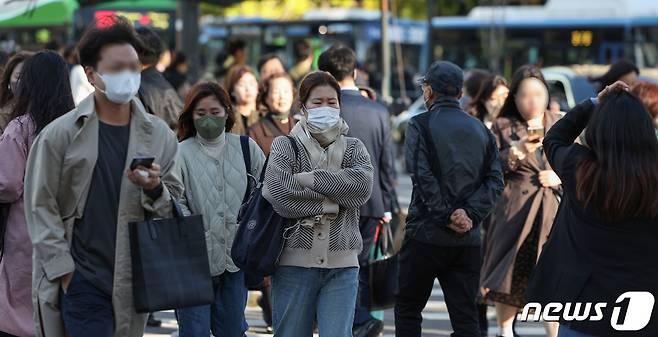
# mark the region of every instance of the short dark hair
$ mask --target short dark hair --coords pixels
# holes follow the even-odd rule
[[[81,66],[87,66],[96,67],[99,60],[101,51],[104,46],[115,44],[130,44],[140,54],[144,46],[141,40],[140,40],[131,24],[124,17],[111,17],[106,19],[112,21],[110,25],[105,27],[96,27],[96,22],[92,23],[92,26],[85,31],[78,45],[78,50]]]
[[[179,142],[195,136],[197,132],[193,120],[194,109],[195,109],[200,100],[207,97],[214,96],[219,102],[226,112],[227,119],[225,127],[225,131],[229,132],[235,123],[235,117],[228,94],[225,89],[215,82],[210,81],[199,83],[193,86],[186,97],[184,106],[179,119],[179,125],[178,134]]]
[[[261,72],[263,66],[268,62],[275,59],[278,60],[283,66],[283,62],[280,57],[273,53],[269,53],[271,54],[267,54],[260,58],[260,59],[257,66],[259,73]]]
[[[310,43],[306,40],[299,40],[294,43],[293,52],[296,62],[306,59],[311,55],[312,51],[312,49]]]
[[[246,48],[246,43],[244,40],[240,39],[233,39],[228,42],[227,51],[228,55],[232,55],[239,50],[241,50]]]
[[[341,81],[348,77],[353,76],[356,65],[356,53],[350,48],[343,45],[334,46],[322,53],[318,59],[318,66],[319,70],[326,71],[333,75],[336,80]]]
[[[618,80],[623,76],[632,72],[633,72],[639,75],[639,70],[636,65],[632,62],[626,59],[622,59],[617,62],[611,65],[608,71],[604,74],[600,76],[596,77],[589,77],[590,82],[598,82],[599,84],[598,91],[601,91]]]
[[[139,37],[145,46],[139,54],[140,61],[145,65],[154,65],[159,61],[160,57],[165,49],[163,41],[157,33],[151,29],[147,27],[141,27],[136,30]]]
[[[467,96],[472,98],[476,96],[482,85],[484,81],[488,80],[493,74],[487,70],[479,69],[472,69],[468,74],[464,81],[464,90]]]
[[[336,80],[330,73],[322,71],[315,71],[306,75],[302,80],[300,84],[299,93],[299,100],[300,106],[305,106],[305,103],[308,99],[312,90],[317,87],[322,86],[329,86],[333,88],[337,93],[337,97],[339,102],[341,102],[341,89],[339,84]]]

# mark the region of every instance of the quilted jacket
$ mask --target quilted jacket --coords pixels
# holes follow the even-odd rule
[[[225,132],[226,142],[219,158],[212,157],[204,150],[196,137],[186,139],[179,144],[179,151],[182,174],[185,190],[181,203],[184,214],[201,214],[203,218],[211,272],[212,276],[221,275],[224,271],[235,272],[239,270],[231,260],[231,249],[237,229],[237,216],[247,189],[247,173],[240,143],[240,136]],[[263,152],[254,141],[250,139],[251,175],[259,178],[265,159]]]

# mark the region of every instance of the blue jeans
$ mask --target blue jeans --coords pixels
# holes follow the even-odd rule
[[[216,337],[244,337],[248,327],[244,314],[247,300],[247,290],[245,285],[244,274],[243,270],[235,273],[225,272],[219,276],[213,278],[213,282],[215,287],[215,299],[213,304],[176,310],[179,327],[179,337],[209,337],[211,332]]]
[[[272,279],[273,321],[276,337],[308,337],[313,335],[313,322],[317,318],[320,337],[345,337],[352,336],[352,330],[358,286],[358,274],[359,268],[354,267],[350,268],[326,269],[283,266],[278,268]]]
[[[69,337],[85,337],[89,336],[108,337],[112,337],[114,333],[114,314],[111,295],[106,294],[97,288],[79,273],[79,272],[74,271],[71,281],[67,289],[66,295],[60,291],[60,306],[65,327]]]
[[[564,325],[560,324],[559,328],[558,337],[596,337],[596,336],[583,333],[573,330],[568,327]]]

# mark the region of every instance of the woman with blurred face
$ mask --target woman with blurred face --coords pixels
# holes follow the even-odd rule
[[[542,147],[545,133],[561,116],[547,110],[549,99],[548,87],[539,69],[531,66],[524,66],[517,70],[513,77],[509,93],[501,109],[499,118],[493,124],[492,131],[498,143],[505,176],[506,187],[492,213],[486,239],[486,250],[481,276],[481,286],[484,290],[486,299],[495,303],[501,336],[511,337],[513,333],[513,321],[518,311],[525,306],[524,294],[529,278],[541,249],[550,231],[560,202],[562,190],[561,181],[548,163]],[[548,336],[557,336],[557,323],[546,323]]]
[[[231,98],[231,100],[236,116],[235,124],[231,131],[233,133],[243,135],[247,135],[249,127],[257,122],[261,117],[257,110],[258,84],[256,75],[250,67],[245,65],[241,65],[232,68],[226,78],[225,87]]]
[[[294,97],[294,85],[290,76],[285,73],[278,73],[269,77],[263,84],[258,101],[261,108],[265,115],[260,121],[250,127],[249,132],[250,137],[256,141],[263,150],[266,156],[269,155],[271,144],[276,137],[290,134],[296,122],[296,121],[291,115]]]
[[[343,337],[352,335],[352,325],[358,289],[358,255],[363,247],[359,229],[359,209],[370,197],[373,180],[373,170],[367,150],[361,141],[345,136],[349,128],[340,116],[340,85],[330,74],[323,72],[312,72],[303,79],[300,86],[300,101],[303,117],[292,130],[290,137],[277,137],[273,142],[265,176],[263,195],[280,215],[293,220],[294,225],[290,230],[276,271],[272,278],[272,289],[274,330],[277,336],[286,337],[311,336],[313,332],[313,322],[317,320],[320,335],[328,337]]]

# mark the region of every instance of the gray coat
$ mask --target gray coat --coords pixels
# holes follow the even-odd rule
[[[26,170],[24,198],[26,219],[33,247],[33,303],[35,310],[36,336],[51,337],[65,337],[65,332],[59,306],[60,283],[61,277],[74,271],[75,267],[70,251],[75,221],[83,216],[92,177],[98,156],[99,120],[96,113],[94,95],[90,95],[76,108],[48,125],[35,140],[29,156]],[[114,313],[116,337],[142,337],[147,315],[136,313],[133,303],[132,274],[128,222],[144,220],[144,211],[163,217],[171,216],[171,197],[178,199],[182,193],[183,187],[177,162],[177,142],[173,133],[164,122],[157,117],[146,113],[142,104],[135,97],[132,101],[132,114],[130,129],[130,138],[125,166],[127,169],[133,157],[151,155],[162,168],[163,193],[159,199],[153,201],[125,176],[122,181],[118,214],[114,277],[112,299]]]

